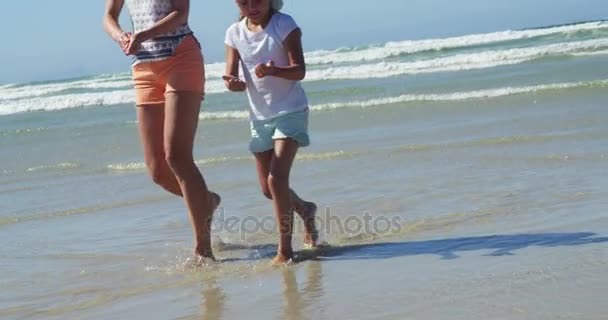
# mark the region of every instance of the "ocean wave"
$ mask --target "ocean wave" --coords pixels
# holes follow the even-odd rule
[[[27,98],[38,97],[64,92],[69,90],[88,89],[98,90],[103,89],[132,88],[132,81],[129,75],[124,75],[120,74],[115,77],[95,77],[91,79],[41,84],[34,84],[18,86],[0,87],[0,105],[5,101]]]
[[[316,153],[301,153],[296,156],[297,161],[306,161],[331,160],[340,158],[351,157],[357,155],[356,153],[343,151],[335,151]],[[198,165],[211,165],[227,163],[231,162],[252,161],[255,159],[250,155],[245,155],[243,156],[225,156],[202,159],[194,161]],[[107,169],[113,171],[143,171],[147,168],[144,162],[128,162],[124,163],[111,164],[107,166]]]
[[[502,50],[482,52],[471,54],[461,54],[448,57],[410,62],[402,62],[365,64],[354,67],[347,66],[308,71],[307,82],[346,79],[363,79],[384,78],[394,76],[430,73],[475,70],[515,64],[538,59],[569,54],[583,54],[608,47],[608,39],[601,39],[576,42],[555,44],[532,48]],[[107,92],[69,94],[46,97],[38,97],[18,100],[0,101],[0,115],[6,115],[31,111],[52,111],[82,107],[127,104],[134,104],[135,96],[132,88]],[[203,115],[203,119],[219,119],[244,117],[247,113],[230,111],[222,114],[211,114]],[[206,90],[208,94],[227,92],[223,81],[208,81]]]
[[[580,52],[574,53],[571,55],[576,56],[593,56],[604,55],[608,55],[608,50],[599,50],[601,51],[585,52]]]
[[[477,99],[495,98],[513,95],[532,93],[555,90],[559,90],[592,87],[608,87],[608,80],[599,80],[596,81],[560,83],[520,87],[509,87],[481,90],[449,93],[427,94],[406,94],[398,96],[380,98],[356,101],[331,103],[314,105],[309,108],[313,111],[323,111],[347,108],[363,108],[402,103],[429,102],[444,102]],[[244,111],[232,111],[228,112],[202,112],[199,119],[208,120],[213,120],[248,119],[248,112]]]
[[[508,41],[527,39],[543,36],[558,34],[570,35],[570,34],[582,31],[597,30],[599,29],[608,31],[608,23],[603,21],[561,26],[539,29],[518,30],[514,31],[511,30],[493,33],[469,35],[456,37],[420,40],[393,42],[389,42],[383,45],[363,48],[344,48],[337,50],[323,50],[307,53],[306,58],[307,63],[312,65],[317,64],[331,64],[351,62],[373,61],[406,54],[410,54],[428,51],[439,51],[447,49],[493,44]]]
[[[133,102],[135,97],[133,89],[121,90],[110,92],[87,93],[77,94],[70,94],[47,97],[39,97],[13,101],[4,101],[0,102],[0,115],[6,115],[25,112],[36,111],[53,111],[83,107],[88,106],[93,106],[116,105],[126,103]]]
[[[338,80],[352,80],[375,79],[411,75],[486,69],[559,57],[574,56],[591,56],[608,54],[608,36],[588,40],[576,41],[578,32],[589,31],[608,31],[608,22],[601,21],[536,29],[498,32],[440,39],[394,42],[390,42],[380,46],[368,46],[360,48],[347,48],[331,51],[318,51],[306,53],[310,67],[305,82],[316,82]],[[133,104],[135,99],[130,72],[117,74],[42,83],[18,84],[8,84],[0,86],[0,116],[32,111],[52,111],[82,107]],[[464,53],[453,53],[437,57],[428,56],[412,61],[383,61],[388,57],[409,53],[450,48],[482,45],[520,39],[529,39],[552,34],[575,35],[550,40],[563,42],[542,45],[533,41],[519,47],[502,49],[487,47],[481,47],[472,52]],[[224,72],[224,63],[213,63],[205,65],[207,77],[206,92],[212,94],[227,92],[221,77]],[[206,119],[242,118],[247,114],[240,112],[223,113],[202,115]],[[353,65],[338,65],[350,62],[360,62]]]
[[[442,101],[449,101],[471,99],[490,98],[538,91],[564,89],[593,86],[606,86],[608,80],[597,81],[549,84],[523,87],[512,87],[460,92],[436,94],[405,94],[400,96],[379,98],[359,101],[330,103],[311,106],[312,110],[322,110],[355,107],[364,107],[407,102]],[[51,111],[83,107],[128,104],[134,103],[134,91],[129,89],[105,93],[74,94],[44,98],[36,98],[6,103],[0,108],[0,115],[5,115],[30,111]],[[202,112],[199,118],[205,120],[247,119],[249,114],[247,111],[218,111],[216,112]],[[332,76],[347,76],[354,77],[366,74],[360,70],[345,70],[349,75],[339,75],[339,71]],[[388,68],[387,73],[397,73],[405,71],[398,68],[394,69],[381,65],[374,68]],[[368,72],[372,72],[374,66],[361,66]],[[547,51],[537,52],[538,55],[545,55]],[[444,69],[450,68],[449,64],[443,64]],[[499,59],[499,54],[492,59]],[[576,46],[569,46],[569,48],[576,48]]]
[[[242,161],[253,160],[253,156],[222,156],[224,157],[219,157],[197,160],[194,162],[198,165],[207,165],[218,164],[235,161]],[[129,162],[125,163],[109,164],[106,169],[113,171],[120,171],[124,172],[129,171],[142,171],[146,170],[146,164],[143,162]]]
[[[83,107],[131,104],[135,104],[135,93],[133,89],[129,87],[128,89],[116,90],[108,92],[75,93],[71,94],[66,94],[44,97],[40,96],[17,100],[0,100],[0,116],[33,111],[53,111],[78,108]],[[215,83],[211,83],[206,86],[206,93],[220,93],[226,91],[223,82],[216,81]]]
[[[65,170],[74,169],[79,167],[81,166],[77,163],[67,162],[63,162],[57,164],[37,166],[26,169],[26,172],[44,171],[48,171]]]
[[[133,83],[131,73],[122,73],[111,75],[103,75],[82,79],[57,81],[46,83],[35,83],[19,85],[11,84],[0,86],[0,105],[7,101],[29,98],[41,97],[56,94],[69,93],[70,91],[83,90],[110,91],[118,89],[132,89]],[[208,79],[220,79],[224,72],[224,63],[213,63],[205,65]]]
[[[526,48],[518,48],[503,50],[494,50],[464,54],[459,54],[445,57],[409,62],[383,62],[353,66],[346,66],[312,70],[307,73],[307,81],[315,81],[345,79],[363,79],[384,78],[393,76],[443,72],[462,71],[491,68],[501,66],[517,64],[542,58],[586,52],[592,52],[596,50],[608,48],[608,39],[597,39],[584,41],[559,43],[536,47]]]
[[[481,90],[439,94],[407,94],[398,96],[343,103],[334,103],[318,105],[311,108],[315,111],[357,107],[361,108],[400,103],[423,102],[444,102],[475,99],[495,98],[519,94],[532,93],[544,91],[570,89],[588,87],[604,87],[608,86],[608,80],[600,80],[598,81],[562,83],[521,87],[511,87]]]

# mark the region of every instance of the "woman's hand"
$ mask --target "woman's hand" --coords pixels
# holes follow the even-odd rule
[[[127,53],[127,49],[129,45],[132,35],[130,32],[122,32],[122,33],[117,41],[121,48],[123,52]]]
[[[265,64],[260,64],[256,66],[255,71],[257,77],[259,78],[263,78],[266,76],[271,76],[276,74],[276,69],[273,61],[272,60]]]
[[[221,78],[225,81],[225,84],[228,89],[229,90],[233,92],[241,92],[246,90],[246,83],[237,77],[226,75]]]
[[[123,50],[124,51],[126,55],[135,55],[139,50],[142,43],[146,40],[142,33],[136,33],[134,34],[129,36],[129,41]]]

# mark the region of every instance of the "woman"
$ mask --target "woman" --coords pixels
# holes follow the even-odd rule
[[[204,95],[204,65],[199,43],[188,26],[189,0],[107,0],[104,18],[104,28],[111,38],[119,44],[125,54],[133,56],[133,74],[136,96],[138,126],[146,164],[153,181],[168,191],[184,198],[188,209],[195,237],[194,255],[203,258],[213,258],[210,235],[212,214],[219,204],[220,198],[217,194],[209,192],[202,175],[194,163],[193,154],[193,147],[201,101]],[[125,1],[133,22],[133,33],[124,32],[117,21]]]

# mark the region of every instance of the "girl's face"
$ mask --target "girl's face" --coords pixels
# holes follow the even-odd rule
[[[235,0],[240,10],[242,15],[247,18],[254,22],[260,22],[264,20],[270,12],[271,0]]]

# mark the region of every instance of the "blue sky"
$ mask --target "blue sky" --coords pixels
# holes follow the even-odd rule
[[[284,11],[291,14],[303,29],[305,50],[330,49],[346,46],[355,46],[388,41],[439,37],[550,25],[608,18],[608,5],[605,0],[378,0],[374,1],[358,0],[286,0]],[[1,0],[0,39],[2,39],[0,83],[8,83],[54,79],[96,74],[129,71],[129,61],[103,33],[100,22],[105,0]],[[190,21],[192,27],[202,43],[207,62],[216,62],[223,60],[223,38],[226,27],[238,17],[234,0],[199,0],[192,2]],[[125,10],[123,26],[127,28],[130,24]]]

